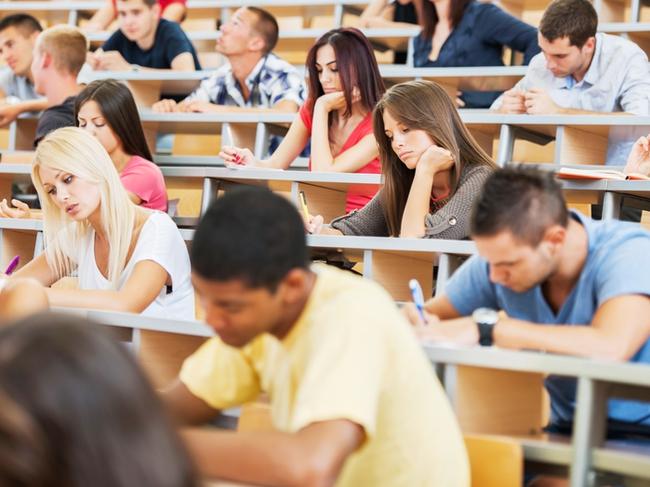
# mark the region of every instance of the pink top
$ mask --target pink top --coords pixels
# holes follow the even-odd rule
[[[363,207],[372,199],[379,189],[378,185],[359,184],[357,185],[350,185],[348,189],[346,203],[346,213]],[[343,145],[340,151],[335,157],[359,143],[366,135],[373,134],[372,121],[372,113],[368,113],[360,123],[355,128]],[[366,165],[354,172],[358,173],[381,173],[381,165],[378,158],[375,158]],[[311,137],[312,125],[312,114],[304,103],[299,112],[301,118]],[[308,163],[311,171],[311,157]]]
[[[139,156],[133,156],[129,161],[120,174],[120,178],[124,187],[127,191],[136,195],[142,200],[140,205],[146,208],[167,212],[167,197],[165,184],[163,175],[159,167],[152,162],[145,159]]]

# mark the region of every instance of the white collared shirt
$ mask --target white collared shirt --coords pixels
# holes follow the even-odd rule
[[[525,91],[535,88],[545,89],[557,105],[567,108],[600,112],[624,112],[644,116],[650,115],[650,73],[647,56],[641,48],[634,43],[619,36],[597,33],[596,38],[596,47],[592,61],[583,79],[577,83],[572,77],[558,78],[547,68],[544,54],[540,53],[532,59],[525,76],[515,85],[514,89]],[[611,136],[607,159],[607,164],[624,164],[631,146],[637,135],[630,135],[631,141],[619,141],[613,142]],[[501,105],[502,97],[498,97],[490,108],[496,111]]]

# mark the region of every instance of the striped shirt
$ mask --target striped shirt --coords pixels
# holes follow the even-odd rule
[[[187,97],[186,101],[198,100],[215,104],[245,107],[262,107],[271,108],[277,103],[284,100],[293,101],[299,106],[304,102],[305,94],[305,89],[302,77],[294,67],[271,52],[260,60],[245,81],[250,94],[248,102],[244,99],[238,84],[233,75],[231,65],[228,63],[218,69],[210,76],[202,81],[199,87]]]

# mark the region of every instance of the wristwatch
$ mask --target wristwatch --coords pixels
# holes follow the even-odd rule
[[[483,308],[477,308],[472,314],[472,318],[478,327],[479,337],[479,344],[482,346],[491,346],[493,343],[493,330],[499,319],[498,311],[488,308],[481,307]]]
[[[135,72],[139,72],[141,67],[140,65],[136,64],[131,64],[131,71]]]

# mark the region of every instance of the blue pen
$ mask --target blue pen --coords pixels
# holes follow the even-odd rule
[[[425,325],[427,322],[424,312],[424,300],[423,293],[421,287],[416,279],[411,279],[409,282],[409,286],[411,293],[413,301],[419,313],[420,317]]]

